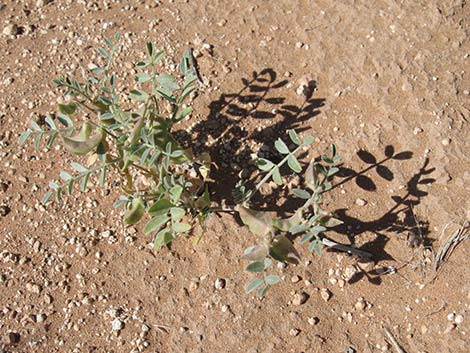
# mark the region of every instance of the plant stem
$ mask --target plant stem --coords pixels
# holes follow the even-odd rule
[[[304,148],[304,144],[301,144],[294,150],[288,154],[286,156],[283,160],[271,169],[256,186],[254,192],[246,198],[245,202],[248,202],[259,190],[264,183],[271,177],[273,173],[275,168],[277,167],[279,168],[287,162],[289,157],[296,154],[303,146]]]

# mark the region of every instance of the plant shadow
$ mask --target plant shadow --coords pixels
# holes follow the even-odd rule
[[[219,98],[209,103],[209,113],[205,120],[197,122],[191,131],[178,131],[178,138],[188,147],[193,140],[198,143],[191,146],[195,153],[208,152],[215,164],[210,176],[218,182],[209,183],[212,201],[220,205],[233,203],[232,190],[244,172],[245,178],[258,169],[251,162],[257,157],[267,158],[276,163],[281,157],[271,148],[277,137],[285,138],[286,130],[291,129],[301,132],[308,130],[304,123],[318,115],[325,100],[321,98],[313,98],[317,82],[309,82],[300,105],[289,104],[278,92],[289,84],[288,80],[279,78],[275,71],[269,68],[258,72],[253,72],[250,79],[242,78],[239,91],[221,94]],[[355,247],[357,237],[367,232],[375,234],[374,240],[362,245],[356,249],[372,254],[373,264],[395,259],[384,249],[391,237],[386,233],[401,234],[407,232],[407,242],[410,247],[429,246],[429,222],[419,222],[412,211],[427,194],[420,186],[433,183],[434,179],[427,177],[434,171],[426,157],[421,167],[408,181],[402,195],[391,196],[394,204],[389,210],[375,220],[364,221],[350,215],[347,209],[341,208],[332,212],[344,223],[331,229],[336,233],[347,236],[350,246]],[[395,180],[395,173],[386,165],[389,160],[401,161],[410,160],[414,154],[409,151],[396,152],[392,144],[384,148],[384,157],[380,159],[365,150],[359,150],[356,155],[367,165],[362,169],[357,171],[341,166],[336,178],[337,182],[332,189],[353,181],[362,189],[369,192],[377,192],[377,184],[366,173],[375,172],[377,176],[389,182]],[[299,206],[299,200],[281,198],[283,190],[274,190],[272,194],[261,201],[253,199],[257,209],[275,211],[283,217]],[[357,273],[349,282],[354,283],[365,277],[373,284],[380,284],[382,275],[390,272],[390,266]],[[332,247],[327,251],[338,251]],[[307,154],[299,156],[300,161]]]
[[[215,165],[211,172],[211,176],[218,183],[209,183],[209,188],[211,192],[211,199],[218,204],[233,204],[232,191],[240,177],[240,172],[248,175],[257,169],[252,164],[254,154],[258,157],[264,157],[276,162],[280,157],[272,148],[274,141],[280,137],[285,138],[286,130],[294,129],[299,133],[308,129],[302,124],[319,114],[325,100],[321,98],[313,98],[316,85],[316,81],[310,81],[304,91],[302,104],[298,105],[288,103],[286,98],[277,92],[288,85],[289,81],[283,78],[278,78],[278,74],[271,68],[267,68],[258,72],[254,71],[249,79],[241,78],[241,88],[236,92],[221,94],[218,99],[209,103],[209,113],[206,119],[197,123],[190,132],[178,131],[179,138],[187,144],[191,141],[197,141],[198,145],[192,147],[196,154],[207,151]]]
[[[351,246],[355,245],[357,237],[366,232],[374,233],[375,239],[357,248],[372,254],[372,261],[376,264],[385,260],[396,260],[385,251],[385,247],[390,238],[386,233],[401,234],[406,233],[406,246],[413,248],[420,246],[428,247],[432,244],[428,236],[430,232],[429,227],[429,222],[418,220],[414,213],[413,208],[419,205],[424,197],[429,194],[420,187],[433,183],[435,179],[428,177],[436,169],[429,166],[429,160],[427,157],[418,171],[407,181],[403,196],[390,196],[394,203],[392,207],[377,219],[370,221],[363,221],[358,218],[349,215],[347,209],[338,209],[333,213],[345,223],[332,229],[336,232],[347,236]],[[404,160],[412,158],[412,153],[408,151],[398,153],[394,152],[393,146],[386,146],[385,151],[385,158],[379,161],[371,153],[361,150],[356,153],[361,160],[370,165],[358,172],[348,168],[341,168],[339,175],[343,180],[336,184],[333,188],[354,180],[358,186],[367,191],[374,191],[378,188],[371,178],[363,175],[367,172],[374,169],[379,176],[388,181],[393,180],[394,176],[392,171],[384,165],[389,160]],[[375,268],[369,272],[363,271],[357,273],[349,282],[354,283],[365,277],[373,284],[381,284],[381,275],[395,272],[393,267],[384,266],[383,268]]]

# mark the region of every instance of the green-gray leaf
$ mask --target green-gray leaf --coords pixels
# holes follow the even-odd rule
[[[132,99],[138,101],[146,101],[149,97],[149,96],[145,91],[139,90],[132,90],[131,92],[130,90],[129,97]]]
[[[43,197],[41,201],[42,204],[46,204],[50,200],[54,193],[55,192],[49,191],[43,196]]]
[[[266,235],[272,231],[273,225],[273,221],[271,216],[267,212],[257,211],[252,210],[240,205],[237,205],[236,209],[239,213],[239,215],[242,221],[250,230],[254,234],[262,237]]]
[[[292,189],[292,192],[298,197],[304,199],[309,199],[311,196],[309,192],[305,190],[294,188],[296,189]]]
[[[268,275],[270,276],[266,276],[265,279],[266,283],[270,284],[268,285],[273,285],[281,281],[281,278],[279,276],[275,275]]]
[[[259,169],[263,171],[267,171],[271,170],[274,165],[271,161],[268,160],[263,158],[259,158],[258,160],[257,158],[256,164]]]
[[[288,133],[290,138],[292,142],[298,145],[301,145],[302,143],[302,142],[297,133],[293,130],[288,130]]]
[[[255,273],[259,273],[264,271],[265,267],[263,262],[258,261],[250,264],[246,267],[246,271],[249,272]]]
[[[172,225],[172,229],[177,233],[183,233],[187,232],[191,229],[191,225],[186,223],[177,223]]]
[[[273,168],[272,176],[273,180],[276,184],[280,186],[283,185],[283,181],[278,166],[275,166],[274,170]]]
[[[32,132],[31,130],[27,130],[21,134],[19,138],[18,143],[21,145],[23,145],[30,136],[31,136]]]
[[[177,84],[175,79],[172,75],[166,74],[161,74],[157,77],[157,81],[160,83],[161,87],[162,87],[170,91],[173,91],[179,89],[179,85]]]
[[[148,209],[148,213],[152,216],[154,216],[168,212],[168,211],[173,205],[171,202],[165,199],[161,199],[155,203]]]
[[[266,245],[262,244],[263,245],[258,245],[250,246],[249,248],[245,249],[244,253],[241,258],[244,259],[252,261],[259,261],[265,258],[268,254],[268,248]]]
[[[150,220],[146,225],[144,229],[144,233],[147,234],[159,229],[171,218],[165,214],[163,214],[155,217]]]
[[[290,152],[286,144],[279,138],[275,141],[275,143],[274,144],[277,151],[282,154],[287,154]]]
[[[169,228],[165,228],[158,233],[155,238],[154,245],[155,250],[158,250],[163,246],[171,242],[174,238]]]
[[[176,222],[183,218],[185,214],[185,210],[181,208],[177,207],[172,207],[170,210],[171,217],[173,222]]]
[[[287,162],[288,162],[288,165],[294,172],[299,173],[300,173],[302,169],[300,164],[297,159],[294,155],[289,155]]]
[[[249,293],[255,290],[262,285],[263,285],[264,281],[262,279],[256,278],[249,282],[249,283],[245,288],[246,293]]]
[[[149,74],[145,73],[137,73],[135,76],[136,81],[139,83],[144,83],[151,80],[151,76]]]

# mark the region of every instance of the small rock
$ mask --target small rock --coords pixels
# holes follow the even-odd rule
[[[443,146],[448,146],[450,144],[451,140],[452,139],[446,138],[441,141],[441,142]]]
[[[45,303],[47,304],[51,304],[53,301],[53,297],[51,295],[47,294],[45,294],[44,299]]]
[[[299,306],[304,304],[309,298],[309,296],[307,293],[303,292],[300,292],[295,294],[293,300],[292,299],[292,304],[295,306]]]
[[[42,289],[40,285],[33,283],[27,283],[26,285],[26,289],[30,292],[37,294],[39,294],[40,293]]]
[[[308,86],[303,85],[299,85],[297,89],[296,90],[296,94],[300,96],[306,93],[308,89]]]
[[[46,320],[47,316],[44,314],[37,314],[35,318],[35,321],[38,323],[42,323]]]
[[[294,283],[298,283],[301,279],[299,276],[295,275],[291,278],[291,282]]]
[[[311,317],[308,319],[308,323],[313,326],[318,324],[320,320],[319,319],[318,317]]]
[[[450,321],[454,321],[455,317],[455,313],[452,312],[447,315],[447,319]]]
[[[428,327],[426,325],[422,325],[420,329],[422,334],[424,335],[425,334],[428,332]]]
[[[112,234],[112,231],[111,230],[107,230],[101,233],[101,237],[105,238],[109,238]]]
[[[3,30],[3,34],[7,36],[14,36],[18,35],[20,31],[19,27],[15,24],[8,24]]]
[[[214,285],[217,290],[221,290],[221,289],[225,288],[226,283],[225,279],[219,278],[217,278]]]
[[[365,206],[367,203],[367,201],[361,198],[357,198],[355,202],[357,204],[355,205],[361,206]]]
[[[290,330],[289,333],[290,335],[294,337],[299,335],[301,331],[299,329],[295,328],[294,328]]]
[[[358,271],[356,267],[351,265],[349,266],[347,266],[343,274],[343,276],[346,281],[350,281],[355,275]]]
[[[4,342],[8,345],[15,344],[19,343],[20,339],[20,334],[16,332],[9,332],[6,337],[6,342]]]
[[[414,136],[415,135],[418,135],[419,133],[423,132],[423,129],[418,127],[415,127],[413,131]]]
[[[0,216],[4,217],[5,216],[9,214],[11,210],[10,209],[8,206],[4,205],[0,205]]]
[[[188,288],[190,292],[192,292],[198,289],[199,285],[199,282],[195,280],[192,280],[189,285],[189,288]]]
[[[464,320],[463,316],[459,314],[455,316],[454,322],[457,324],[462,324]]]
[[[330,289],[324,288],[323,287],[320,291],[320,295],[324,301],[328,301],[331,298],[332,294],[329,290]]]
[[[119,319],[114,319],[112,323],[112,330],[115,331],[119,331],[123,329],[124,325],[124,323]]]
[[[150,328],[147,324],[143,324],[141,328],[142,332],[146,333],[150,331]]]
[[[82,257],[86,257],[88,255],[88,251],[86,247],[81,246],[76,249],[79,251],[77,251],[80,256]]]
[[[364,298],[360,297],[362,298],[359,298],[355,305],[356,310],[357,310],[361,311],[365,309],[366,305],[366,303],[364,299]]]

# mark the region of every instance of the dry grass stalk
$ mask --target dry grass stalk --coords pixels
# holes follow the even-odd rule
[[[441,246],[438,251],[434,261],[434,267],[435,278],[439,269],[440,269],[442,265],[449,257],[458,245],[464,241],[470,239],[470,222],[465,222],[462,226],[449,237]],[[442,233],[448,228],[447,224]]]

